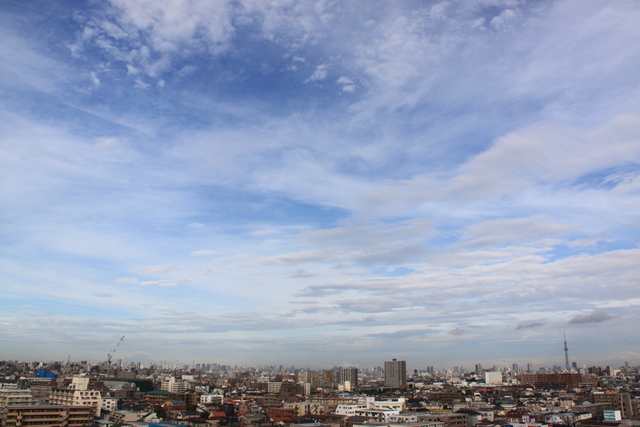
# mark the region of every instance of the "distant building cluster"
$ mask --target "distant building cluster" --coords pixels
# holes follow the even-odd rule
[[[469,371],[461,367],[438,370],[431,366],[408,373],[406,361],[394,359],[384,362],[383,366],[365,369],[352,366],[337,366],[331,369],[317,370],[278,366],[242,367],[205,363],[182,366],[166,364],[152,365],[112,363],[110,357],[107,362],[97,365],[86,363],[0,361],[0,427],[161,427],[184,426],[280,427],[293,425],[309,427],[640,427],[640,370],[627,364],[620,367],[577,367],[575,363],[570,366],[533,369],[531,363],[522,370],[518,365],[484,368],[479,364]]]

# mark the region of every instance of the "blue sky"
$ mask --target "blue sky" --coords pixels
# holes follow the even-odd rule
[[[400,1],[114,0],[98,2],[8,0],[0,4],[0,287],[0,359],[105,359],[122,335],[127,336],[117,352],[121,358],[238,364],[278,364],[320,367],[338,365],[377,366],[395,356],[413,367],[512,363],[563,364],[562,336],[566,331],[572,359],[581,364],[640,363],[640,247],[640,44],[640,5],[634,1]]]

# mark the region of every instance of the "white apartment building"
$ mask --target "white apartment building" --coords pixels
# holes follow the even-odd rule
[[[337,415],[349,416],[348,417],[357,415],[357,411],[362,410],[367,410],[367,404],[341,404],[336,407],[334,413]]]
[[[199,401],[202,404],[206,405],[210,405],[214,404],[217,405],[221,405],[223,402],[224,396],[217,394],[204,394],[200,396]]]
[[[69,406],[91,406],[97,409],[101,408],[101,395],[100,391],[94,390],[83,390],[61,389],[54,389],[50,392],[48,400],[50,404]]]
[[[361,409],[357,410],[355,415],[360,416],[375,418],[379,422],[389,423],[391,417],[396,417],[400,415],[400,411],[398,410],[369,409]]]
[[[378,400],[368,397],[367,400],[367,404],[369,409],[392,410],[402,411],[406,409],[405,408],[406,399],[403,397],[396,399],[382,400]]]
[[[492,384],[502,384],[502,373],[500,372],[484,372],[484,378],[485,384],[489,385]]]
[[[102,406],[102,400],[100,390],[88,390],[89,381],[89,377],[73,377],[72,382],[68,389],[59,389],[55,388],[50,391],[48,399],[49,403],[56,405],[73,406],[87,406],[94,407],[98,411]]]
[[[390,423],[417,423],[418,421],[418,414],[416,413],[408,413],[404,414],[394,415],[388,417]]]
[[[101,411],[105,411],[112,412],[116,410],[117,410],[117,401],[119,401],[115,398],[109,397],[103,397],[101,400],[101,408],[100,406]]]
[[[70,385],[69,386],[70,389],[79,390],[88,390],[90,378],[85,376],[74,376]]]
[[[174,378],[175,377],[170,377],[162,380],[160,388],[161,390],[170,392],[171,393],[183,393],[190,390],[190,384],[188,381]]]

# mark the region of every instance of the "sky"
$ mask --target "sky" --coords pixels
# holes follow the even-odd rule
[[[570,360],[582,365],[640,364],[640,33],[640,2],[628,0],[479,0],[475,1],[281,0],[107,0],[103,1],[3,0],[0,9],[0,360],[104,360],[124,335],[113,360],[247,365],[276,364],[316,367],[379,366],[392,358],[406,360],[409,368],[524,364],[564,366],[563,333],[567,337]]]

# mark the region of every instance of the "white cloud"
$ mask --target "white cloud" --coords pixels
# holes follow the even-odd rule
[[[577,179],[589,173],[600,171],[618,165],[640,160],[640,118],[634,115],[618,117],[595,129],[579,129],[557,124],[539,124],[501,138],[490,149],[476,157],[461,168],[459,176],[452,180],[448,190],[460,194],[467,193],[475,197],[496,194],[508,194],[539,182],[551,184]]]
[[[491,19],[490,24],[498,29],[503,29],[508,27],[513,20],[517,18],[517,13],[511,9],[507,9],[502,11],[499,15]]]
[[[637,193],[640,189],[640,174],[634,172],[629,173],[625,173],[615,174],[607,178],[604,182],[612,182],[616,184],[612,191],[614,193],[618,193],[622,194],[629,193]]]
[[[567,225],[554,223],[549,216],[538,215],[527,218],[503,218],[491,220],[471,225],[464,230],[462,238],[466,240],[465,246],[494,246],[504,244],[510,244],[514,242],[522,243],[539,240],[550,237],[557,237],[576,229],[576,226]]]
[[[295,278],[293,279],[304,278],[315,277],[319,275],[314,273],[307,271],[303,269],[297,269],[293,274],[288,277],[291,278]]]
[[[135,80],[134,85],[135,88],[146,90],[146,89],[150,88],[151,85],[150,84],[143,81],[143,80],[139,78]]]
[[[100,81],[95,72],[91,72],[90,75],[91,80],[94,86],[96,87],[100,86]]]
[[[126,67],[127,69],[127,73],[130,75],[138,75],[140,72],[141,71],[137,68],[129,64],[127,64]]]
[[[177,282],[172,281],[168,280],[160,280],[158,281],[150,281],[140,282],[139,285],[141,286],[150,287],[154,286],[161,287],[173,287],[177,286]]]
[[[313,73],[305,82],[317,82],[326,79],[328,73],[326,64],[322,64],[322,65],[317,66]]]
[[[221,270],[217,270],[210,267],[206,267],[204,272],[196,275],[197,276],[209,276],[214,275],[221,274],[224,272]]]
[[[341,76],[336,82],[337,84],[342,86],[342,90],[345,92],[354,92],[356,88],[356,86],[353,80],[347,77],[343,76]]]
[[[139,283],[139,280],[134,278],[119,278],[115,280],[116,283],[123,284],[132,284],[134,285]]]
[[[509,341],[521,347],[567,325],[583,338],[596,327],[607,331],[604,341],[613,342],[616,330],[638,322],[635,307],[639,269],[636,239],[640,121],[638,114],[637,45],[619,42],[638,38],[638,8],[632,3],[573,3],[469,2],[422,5],[387,3],[351,9],[347,3],[242,1],[236,2],[117,0],[114,8],[87,8],[75,15],[84,29],[71,47],[74,60],[47,45],[48,38],[4,27],[0,68],[5,96],[0,103],[0,166],[7,178],[1,182],[4,231],[16,245],[0,256],[0,269],[8,276],[5,292],[17,311],[1,324],[16,342],[1,341],[1,350],[53,332],[62,349],[100,343],[115,330],[138,334],[140,346],[157,347],[144,333],[183,344],[190,356],[211,354],[202,336],[214,333],[220,348],[271,349],[261,355],[365,359],[391,343],[420,360],[427,338],[435,353],[460,354],[455,341],[480,349],[478,336],[493,338],[490,357],[511,352]],[[42,325],[22,311],[20,301],[29,299],[54,320]],[[81,321],[59,304],[102,308]],[[175,289],[180,283],[198,298],[175,300]],[[105,297],[123,302],[103,311]],[[606,307],[615,308],[615,321],[608,321]],[[211,60],[232,48],[225,61]],[[83,331],[86,344],[73,337]],[[73,35],[59,32],[57,41]]]
[[[148,266],[135,268],[134,271],[139,274],[144,275],[152,275],[165,273],[173,271],[179,268],[179,266],[173,265],[159,265],[155,266]]]
[[[196,251],[192,251],[190,255],[195,257],[208,256],[212,256],[218,254],[219,254],[219,252],[212,250],[200,250]]]

